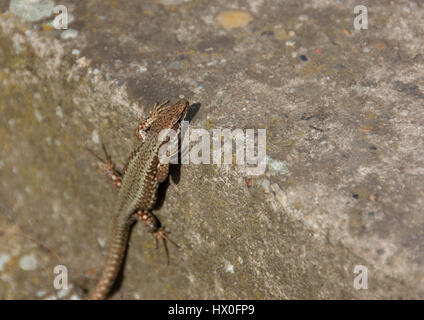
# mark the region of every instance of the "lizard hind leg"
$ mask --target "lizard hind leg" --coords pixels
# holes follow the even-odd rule
[[[169,253],[168,249],[167,242],[168,241],[178,248],[180,247],[172,240],[168,236],[169,232],[165,231],[165,227],[161,226],[160,222],[153,214],[139,210],[135,214],[136,219],[145,225],[148,230],[152,234],[155,239],[156,243],[156,247],[158,247],[158,241],[162,239],[164,246],[168,264],[169,264]]]

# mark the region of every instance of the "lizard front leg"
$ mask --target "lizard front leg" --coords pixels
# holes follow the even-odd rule
[[[105,143],[102,143],[102,147],[105,157],[105,159],[103,159],[91,150],[87,149],[90,152],[102,163],[102,171],[110,178],[117,189],[121,188],[122,180],[122,176],[121,172],[116,169],[116,166],[112,159],[108,153],[104,144]]]
[[[168,176],[169,172],[169,164],[159,164],[158,166],[157,175],[157,179],[159,183],[161,183],[165,181]]]

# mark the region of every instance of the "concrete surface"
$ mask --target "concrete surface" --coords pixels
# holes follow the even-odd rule
[[[101,269],[116,196],[114,188],[99,171],[97,161],[85,148],[101,151],[100,144],[103,140],[120,167],[136,142],[134,129],[156,101],[185,97],[198,106],[191,123],[194,128],[267,128],[268,169],[264,175],[247,177],[237,165],[182,165],[176,179],[160,190],[164,200],[155,212],[182,249],[170,247],[171,263],[168,267],[163,249],[156,250],[153,239],[139,226],[133,227],[123,280],[113,299],[377,299],[424,298],[424,54],[424,1],[371,1],[287,0],[206,1],[186,0],[126,1],[109,0],[60,1],[72,16],[68,31],[52,28],[52,17],[15,3],[2,0],[0,6],[0,299],[80,299],[92,288]],[[57,291],[53,286],[55,265],[66,265],[71,289]],[[360,3],[368,7],[368,30],[354,30],[354,7]],[[368,269],[368,289],[354,289],[355,267],[361,264]],[[51,5],[47,2],[36,0],[30,5]]]

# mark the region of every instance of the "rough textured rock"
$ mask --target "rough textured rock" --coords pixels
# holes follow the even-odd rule
[[[195,104],[191,125],[196,128],[267,128],[268,169],[265,175],[246,177],[237,165],[183,165],[173,171],[176,179],[160,190],[163,200],[155,211],[182,249],[171,248],[171,264],[167,266],[163,249],[155,250],[153,239],[138,225],[133,230],[122,283],[113,297],[129,299],[192,299],[407,298],[424,298],[424,137],[424,39],[424,4],[420,1],[373,1],[368,4],[368,30],[355,31],[353,25],[355,1],[240,1],[231,5],[226,1],[90,1],[60,1],[74,17],[66,34],[52,27],[53,16],[29,23],[9,12],[9,1],[0,1],[0,241],[0,298],[83,298],[82,290],[92,288],[102,266],[116,192],[99,170],[95,159],[85,148],[101,151],[99,142],[104,141],[117,163],[121,165],[136,142],[134,128],[156,101],[185,97]],[[71,290],[54,290],[54,266],[61,264],[68,268]],[[358,264],[368,267],[368,290],[354,289],[354,269]]]

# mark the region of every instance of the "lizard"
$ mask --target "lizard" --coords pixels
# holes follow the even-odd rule
[[[163,129],[173,129],[179,136],[181,129],[181,124],[187,113],[189,102],[183,99],[170,106],[166,106],[169,101],[159,104],[155,104],[148,118],[140,122],[135,133],[140,142],[130,155],[122,173],[117,170],[103,143],[102,145],[106,160],[95,155],[103,164],[103,170],[109,177],[119,191],[112,234],[109,240],[107,255],[103,270],[90,299],[97,300],[106,299],[110,294],[112,288],[121,269],[125,255],[131,226],[137,221],[141,222],[153,236],[157,242],[162,239],[169,263],[167,240],[178,247],[176,243],[169,239],[168,233],[157,218],[151,211],[156,201],[158,186],[167,178],[169,171],[169,163],[161,163],[159,157],[159,149],[170,140],[161,141],[158,136]]]

